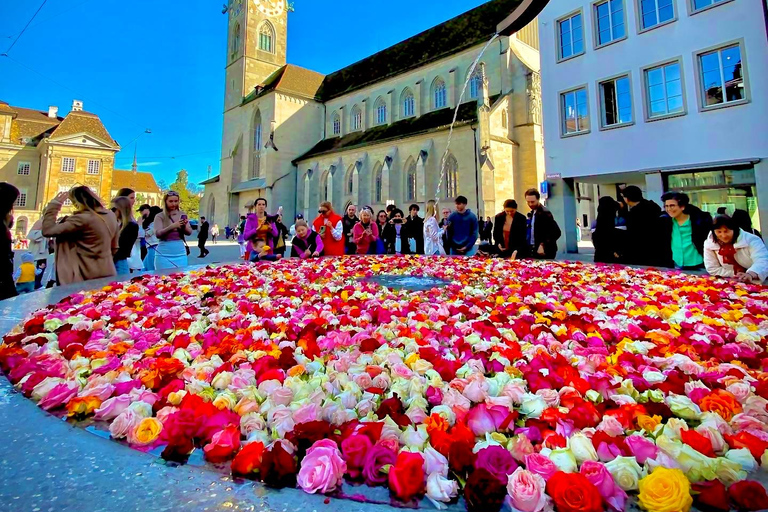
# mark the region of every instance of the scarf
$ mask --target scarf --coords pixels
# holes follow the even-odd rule
[[[746,272],[746,269],[740,265],[738,263],[735,258],[736,250],[733,243],[722,245],[721,246],[718,253],[722,258],[724,263],[728,264],[733,266],[734,270],[734,274],[737,274]]]

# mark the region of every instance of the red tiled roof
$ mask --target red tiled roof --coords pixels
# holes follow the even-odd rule
[[[130,188],[139,193],[151,193],[158,194],[162,192],[157,184],[152,174],[147,172],[135,172],[128,170],[120,170],[116,169],[113,171],[112,186],[113,191],[122,188]]]

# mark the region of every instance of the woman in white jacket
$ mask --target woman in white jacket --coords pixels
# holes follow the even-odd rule
[[[762,240],[758,237],[740,230],[734,221],[729,216],[721,215],[715,218],[713,232],[704,244],[704,263],[709,274],[714,276],[732,278],[748,283],[762,283],[768,276],[768,250]]]
[[[443,237],[444,231],[439,226],[435,201],[431,200],[427,203],[426,212],[426,216],[424,224],[425,255],[429,256],[440,255],[446,255],[443,245]]]

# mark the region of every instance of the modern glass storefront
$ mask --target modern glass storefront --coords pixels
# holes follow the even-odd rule
[[[725,208],[729,216],[736,209],[746,210],[749,214],[756,229],[760,230],[760,224],[755,176],[755,170],[753,166],[729,169],[707,170],[692,172],[687,172],[664,174],[665,190],[685,192],[691,198],[691,203],[708,212],[714,216],[719,208]]]

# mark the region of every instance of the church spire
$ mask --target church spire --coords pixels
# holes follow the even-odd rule
[[[133,173],[137,173],[138,172],[137,157],[137,145],[136,143],[135,149],[133,162],[132,167],[132,171]]]

